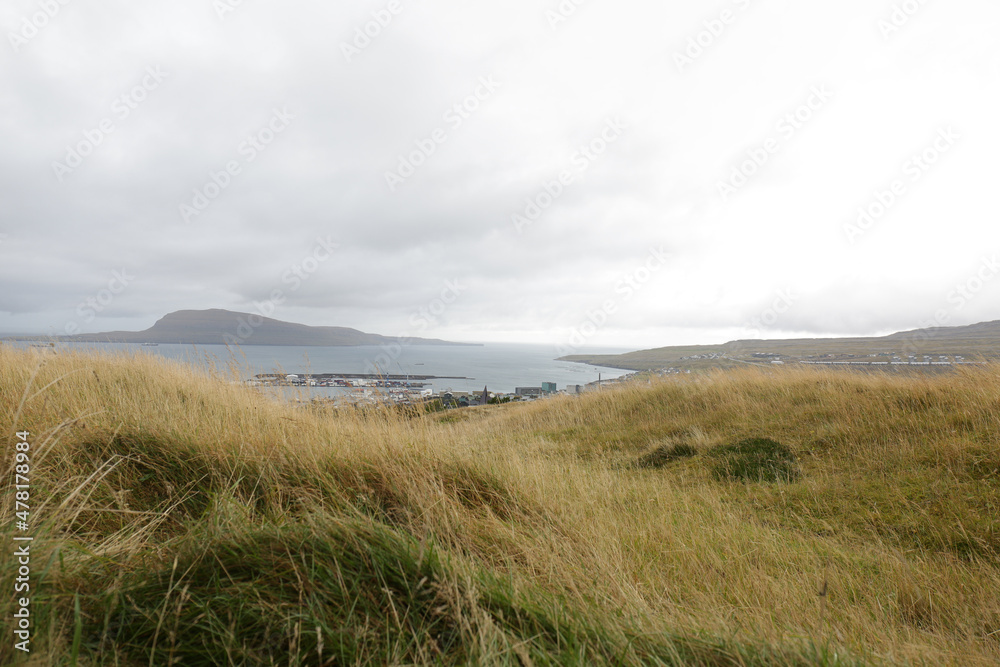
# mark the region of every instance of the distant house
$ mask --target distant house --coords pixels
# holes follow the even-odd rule
[[[515,390],[515,394],[519,396],[526,397],[536,397],[542,395],[543,391],[541,387],[517,387]]]

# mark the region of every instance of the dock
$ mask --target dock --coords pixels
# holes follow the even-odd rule
[[[358,373],[310,373],[294,374],[262,373],[255,376],[252,383],[260,385],[285,386],[335,387],[348,388],[369,387],[384,388],[421,388],[426,386],[430,380],[474,380],[474,378],[450,376],[388,374],[384,375]]]
[[[265,381],[269,380],[284,381],[297,378],[305,380],[332,380],[337,379],[352,380],[356,379],[365,380],[422,381],[439,379],[450,380],[474,380],[475,378],[452,376],[419,375],[411,374],[407,375],[391,374],[328,373],[286,374],[269,373],[271,374],[256,374],[256,378]]]

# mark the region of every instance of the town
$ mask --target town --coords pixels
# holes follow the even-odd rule
[[[474,378],[452,376],[337,373],[290,374],[278,373],[261,373],[244,382],[249,386],[306,390],[321,389],[340,390],[321,396],[291,396],[293,402],[341,406],[358,406],[370,404],[387,404],[445,409],[463,408],[543,399],[559,396],[575,396],[613,386],[645,379],[692,374],[692,368],[683,367],[693,362],[709,365],[694,367],[696,372],[704,372],[716,368],[734,368],[740,365],[762,366],[796,364],[819,366],[884,368],[888,370],[909,367],[936,369],[983,364],[981,360],[969,361],[965,355],[877,353],[863,355],[847,354],[818,354],[801,356],[766,352],[753,352],[747,357],[740,358],[717,352],[685,356],[677,359],[678,365],[636,371],[611,379],[601,379],[584,385],[570,384],[560,388],[554,382],[543,382],[536,386],[516,387],[513,392],[490,391],[487,386],[480,391],[433,390],[430,380],[458,380],[467,383]]]
[[[450,389],[437,392],[427,387],[429,380],[457,380],[468,381],[473,378],[423,375],[382,375],[339,373],[300,374],[261,373],[245,381],[246,386],[261,388],[270,387],[304,389],[324,388],[342,390],[336,395],[311,398],[306,402],[339,405],[354,405],[374,403],[387,403],[399,405],[437,404],[446,409],[534,400],[563,395],[578,395],[634,379],[639,373],[633,373],[614,379],[603,379],[584,385],[572,384],[560,389],[553,382],[543,382],[538,386],[515,387],[514,392],[492,392],[486,387],[481,391],[454,391]]]
[[[870,354],[864,357],[849,355],[838,355],[830,354],[819,357],[810,356],[805,359],[799,359],[799,363],[814,365],[850,365],[873,366],[941,366],[972,365],[986,363],[979,361],[970,361],[961,355],[921,355],[912,354],[904,356],[888,353]],[[770,359],[771,363],[784,363],[779,355],[757,354],[753,356],[777,357]]]

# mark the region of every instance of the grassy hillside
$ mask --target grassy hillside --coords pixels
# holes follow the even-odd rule
[[[843,664],[997,664],[1000,654],[1000,367],[919,379],[801,369],[753,369],[625,388],[579,397],[422,416],[387,410],[336,412],[278,404],[245,388],[150,356],[110,357],[0,349],[0,422],[7,468],[0,494],[0,587],[1,665],[24,658],[12,648],[16,563],[13,472],[16,431],[31,431],[31,478],[33,658],[37,664],[183,665],[548,664],[838,665]]]
[[[717,345],[677,346],[635,351],[617,355],[574,355],[562,357],[561,360],[636,371],[660,369],[672,367],[695,371],[713,368],[734,368],[754,359],[753,354],[772,354],[795,360],[826,356],[863,358],[872,355],[898,355],[905,360],[908,355],[949,355],[963,355],[970,359],[988,359],[996,362],[1000,348],[1000,322],[986,322],[967,326],[930,328],[897,333],[881,337],[790,339],[761,339],[739,340]]]

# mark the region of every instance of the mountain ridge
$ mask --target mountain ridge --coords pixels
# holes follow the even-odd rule
[[[221,309],[180,310],[166,314],[144,331],[114,331],[91,334],[80,334],[55,337],[59,342],[104,342],[148,344],[244,345],[326,346],[335,347],[399,344],[399,339],[340,326],[314,326],[279,320],[252,313],[246,313]],[[462,346],[475,344],[445,341],[439,339],[409,338],[408,343],[412,345],[449,345]],[[33,336],[11,336],[12,340],[53,340],[53,337]]]
[[[771,339],[745,339],[710,345],[671,346],[639,350],[617,355],[563,355],[560,360],[636,371],[657,370],[668,366],[685,369],[738,365],[753,361],[755,356],[785,357],[792,361],[819,358],[831,358],[853,360],[879,355],[884,357],[918,355],[958,355],[1000,357],[1000,320],[957,326],[935,326],[891,333],[884,336],[865,337]]]

